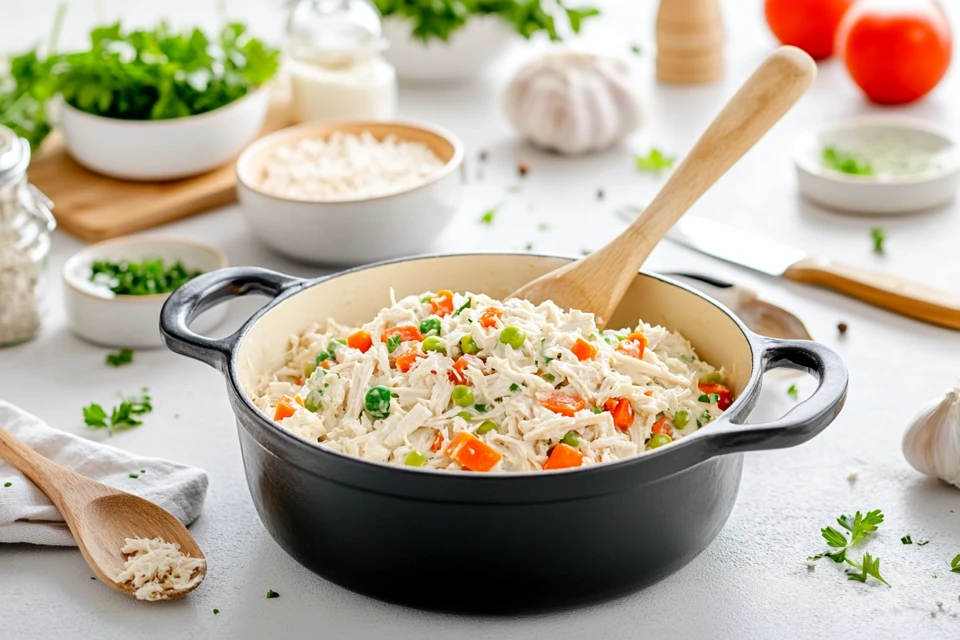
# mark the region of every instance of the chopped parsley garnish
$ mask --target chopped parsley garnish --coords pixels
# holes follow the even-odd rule
[[[698,428],[702,428],[706,424],[713,420],[713,416],[708,412],[704,410],[696,420]]]
[[[115,431],[128,429],[141,425],[142,421],[136,417],[152,411],[151,399],[146,388],[143,388],[142,395],[128,398],[123,398],[120,404],[112,408],[109,416],[100,404],[92,403],[82,409],[85,424],[91,428],[106,428],[111,437]]]
[[[509,388],[510,392],[515,392],[519,390],[520,386],[516,383],[512,383]]]
[[[872,166],[866,161],[858,157],[853,153],[841,151],[832,146],[828,146],[823,149],[822,156],[824,166],[838,172],[854,175],[873,175],[874,172]]]
[[[216,608],[215,608],[212,610],[214,615],[218,615],[220,612],[220,610]]]
[[[487,210],[481,215],[480,220],[481,223],[487,225],[491,225],[493,222],[496,215],[499,210],[503,205],[501,203]]]
[[[269,599],[279,598],[280,597],[279,593],[269,588],[266,594],[266,598]]]
[[[393,335],[388,338],[387,343],[388,352],[392,353],[401,345],[401,340],[399,335]]]
[[[6,481],[3,486],[6,488],[10,487],[12,486],[12,482]]]
[[[637,55],[641,55],[642,51],[641,46],[638,44],[631,44],[630,46],[630,50],[633,54]]]
[[[960,554],[959,554],[953,558],[950,563],[951,568],[951,572],[960,573]]]
[[[871,576],[889,586],[891,585],[880,575],[880,560],[865,552],[862,562],[858,563],[847,556],[849,550],[857,543],[865,538],[871,533],[875,532],[885,518],[880,510],[874,510],[863,515],[859,511],[853,516],[840,515],[837,520],[838,524],[849,533],[849,540],[846,534],[832,527],[821,528],[821,535],[832,550],[809,557],[808,561],[816,561],[822,558],[826,557],[839,564],[844,562],[855,569],[846,571],[848,579],[864,582]]]
[[[479,412],[482,413],[487,412],[488,408],[486,404],[474,404],[474,409]]]
[[[919,541],[916,543],[918,547],[919,546],[924,546],[930,543],[929,539],[924,541]]]
[[[141,262],[125,262],[95,261],[91,266],[90,281],[108,288],[116,295],[151,295],[171,292],[203,272],[196,270],[189,270],[179,261],[167,267],[160,258]]]
[[[524,247],[524,251],[529,252],[533,250],[533,244],[531,243],[526,243]]]
[[[604,410],[597,406],[592,407],[593,414],[599,414],[603,412],[603,411]]]
[[[130,473],[128,477],[134,479],[140,478],[139,477],[139,475],[135,473]]]
[[[107,364],[112,366],[117,367],[132,363],[134,354],[133,349],[125,348],[115,353],[108,353],[105,360]]]
[[[546,373],[542,376],[544,380],[553,383],[556,379],[554,375],[550,373]]]
[[[796,386],[792,384],[787,390],[787,394],[792,397],[796,399],[798,396],[798,390]]]
[[[653,147],[646,156],[636,156],[635,161],[637,171],[645,172],[653,172],[657,173],[673,166],[675,159],[671,157],[666,156],[659,148]]]
[[[910,535],[906,535],[900,538],[901,542],[903,545],[907,545],[914,544]]]
[[[709,394],[703,394],[698,398],[698,402],[705,403],[717,403],[719,400],[719,395],[716,393],[711,393]]]
[[[881,227],[872,227],[870,232],[874,245],[873,251],[878,254],[884,254],[884,244],[887,237],[885,229]]]
[[[456,318],[464,309],[471,308],[472,299],[467,299],[467,301],[457,309],[455,311],[453,314]]]
[[[537,229],[540,231],[546,231],[550,229],[549,223],[545,222],[539,222],[537,225]]]

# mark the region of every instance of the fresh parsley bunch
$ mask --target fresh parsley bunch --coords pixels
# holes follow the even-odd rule
[[[538,32],[546,32],[552,41],[562,40],[557,28],[556,16],[565,17],[572,31],[579,34],[583,20],[600,14],[598,9],[591,7],[569,7],[564,0],[554,0],[546,3],[539,0],[373,0],[383,17],[397,16],[414,22],[412,36],[424,42],[434,39],[447,41],[454,32],[463,27],[472,15],[498,15],[512,26],[517,33],[528,39]]]
[[[0,79],[0,123],[28,141],[32,149],[36,150],[52,129],[47,119],[44,104],[48,90],[45,85],[47,69],[34,50],[10,59],[9,75]]]
[[[82,111],[105,117],[134,120],[159,120],[201,114],[226,105],[246,95],[272,77],[278,68],[279,52],[248,36],[244,24],[234,23],[226,25],[214,41],[198,28],[186,33],[177,33],[164,21],[154,29],[123,32],[120,23],[96,28],[91,32],[91,48],[87,51],[54,56],[47,61],[53,89],[61,94],[67,103]]]

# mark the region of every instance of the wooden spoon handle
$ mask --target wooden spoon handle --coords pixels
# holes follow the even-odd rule
[[[894,275],[812,259],[807,259],[794,264],[784,273],[784,277],[799,282],[825,287],[876,306],[929,323],[960,331],[960,295],[901,278]]]
[[[816,65],[808,55],[794,47],[786,46],[780,48],[766,59],[720,112],[651,203],[626,231],[603,249],[615,252],[630,264],[630,271],[636,272],[659,241],[684,213],[757,142],[801,97],[816,77]]]
[[[63,513],[62,501],[63,495],[63,481],[79,475],[49,460],[35,451],[0,425],[0,456],[12,466],[20,471],[46,494],[58,509]]]

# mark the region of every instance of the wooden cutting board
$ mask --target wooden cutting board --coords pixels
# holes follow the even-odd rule
[[[54,202],[54,213],[59,227],[87,241],[94,242],[134,233],[234,202],[236,198],[235,161],[202,175],[180,180],[153,183],[131,182],[111,178],[94,173],[77,164],[68,154],[59,133],[55,133],[47,141],[29,168],[29,181]],[[289,98],[279,93],[273,97],[262,135],[293,124]]]

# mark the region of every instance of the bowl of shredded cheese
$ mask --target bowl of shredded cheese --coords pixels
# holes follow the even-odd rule
[[[848,377],[836,353],[814,342],[757,337],[720,304],[683,285],[654,274],[639,272],[605,327],[590,313],[508,298],[520,286],[569,262],[567,258],[521,254],[419,256],[362,267],[307,281],[252,266],[202,274],[172,294],[161,315],[161,332],[171,350],[209,363],[225,375],[251,496],[268,531],[299,562],[334,582],[367,595],[422,608],[505,613],[556,609],[608,598],[647,586],[684,566],[708,546],[722,528],[735,503],[745,452],[796,446],[828,427],[843,405]],[[781,367],[803,369],[819,379],[818,389],[782,419],[748,425],[765,370]],[[211,340],[188,329],[189,318],[212,303],[253,291],[274,298],[231,337]]]
[[[244,215],[257,236],[274,250],[300,261],[321,264],[358,264],[425,252],[451,220],[460,202],[463,183],[463,144],[451,133],[433,125],[406,121],[312,122],[281,130],[259,140],[246,149],[237,161],[238,197]]]

